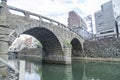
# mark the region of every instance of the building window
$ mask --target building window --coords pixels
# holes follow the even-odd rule
[[[114,13],[115,17],[117,15],[115,11]]]
[[[99,33],[102,34],[103,34],[115,32],[112,30],[109,31]]]
[[[98,24],[99,26],[103,26],[104,24],[104,22]]]
[[[102,19],[103,17],[103,15],[99,15],[98,18],[98,19]]]
[[[103,10],[103,6],[101,6],[102,11]]]
[[[114,7],[115,7],[114,3],[113,6]]]

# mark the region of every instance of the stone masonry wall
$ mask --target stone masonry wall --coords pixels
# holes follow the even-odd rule
[[[94,57],[109,58],[116,58],[120,57],[120,38],[111,38],[107,39],[109,38],[105,38],[103,39],[102,39],[94,41],[88,41],[84,43],[84,52],[87,57]]]

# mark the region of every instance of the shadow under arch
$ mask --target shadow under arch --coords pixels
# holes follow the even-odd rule
[[[41,45],[42,44],[43,49],[43,53],[42,54],[43,56],[42,57],[44,61],[45,57],[52,55],[57,55],[55,54],[59,55],[60,53],[60,56],[62,52],[62,48],[60,43],[58,39],[55,34],[51,31],[45,28],[41,27],[36,27],[31,29],[30,29],[22,33],[22,34],[26,34],[30,35],[34,37],[39,41],[40,41]]]
[[[82,54],[82,46],[80,42],[77,38],[73,38],[71,42],[72,48],[72,53],[71,51],[72,55],[71,54],[72,57],[77,56],[81,56]]]

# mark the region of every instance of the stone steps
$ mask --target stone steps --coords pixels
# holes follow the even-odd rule
[[[14,71],[10,68],[8,66],[7,71],[7,80],[18,80],[19,73],[18,75],[18,73],[14,73],[16,72]]]

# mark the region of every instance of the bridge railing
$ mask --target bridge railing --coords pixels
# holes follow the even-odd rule
[[[45,17],[41,15],[30,12],[25,10],[14,7],[10,6],[8,6],[8,9],[16,11],[21,12],[23,13],[25,17],[32,18],[29,16],[34,16],[39,18],[37,19],[42,21],[43,20],[47,20],[48,22],[56,25],[57,24],[59,26],[61,26],[73,32],[74,33],[75,33],[81,37],[83,40],[83,37],[79,34],[70,28],[63,24],[59,22],[49,18]]]

